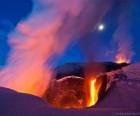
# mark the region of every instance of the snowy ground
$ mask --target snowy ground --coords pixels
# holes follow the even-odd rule
[[[14,91],[4,88],[0,88],[0,116],[114,116],[119,115],[139,116],[140,114],[140,63],[136,63],[138,64],[131,65],[127,67],[122,69],[123,74],[124,74],[128,77],[126,78],[122,78],[114,84],[103,99],[99,101],[99,102],[95,107],[91,108],[84,109],[78,110],[64,110],[56,109],[51,107],[44,101],[37,97],[31,95],[18,93]]]

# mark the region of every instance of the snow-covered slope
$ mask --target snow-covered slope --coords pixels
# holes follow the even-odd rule
[[[105,116],[120,115],[121,113],[126,114],[130,114],[140,115],[140,82],[139,84],[140,76],[140,63],[135,63],[137,64],[133,64],[126,67],[121,70],[115,71],[113,73],[120,76],[120,78],[115,81],[110,89],[107,93],[104,98],[99,101],[98,104],[91,108],[76,110],[64,110],[56,109],[51,107],[44,101],[37,97],[31,95],[18,93],[9,89],[4,88],[0,88],[0,116]]]

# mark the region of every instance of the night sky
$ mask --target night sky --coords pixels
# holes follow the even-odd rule
[[[4,66],[8,57],[10,51],[10,47],[8,43],[8,35],[15,27],[18,23],[20,21],[25,19],[29,15],[32,10],[32,5],[33,7],[32,1],[28,0],[0,0],[0,66]],[[102,53],[98,59],[102,61],[113,61],[114,59],[115,50],[113,53],[109,54],[107,54],[108,51],[113,50],[115,49],[115,45],[116,44],[112,43],[112,36],[117,27],[117,22],[116,20],[119,13],[119,6],[115,5],[106,15],[101,22],[102,23],[105,25],[105,29],[104,30],[99,32],[98,29],[94,31],[91,35],[91,37],[95,37],[100,40],[101,49]],[[139,47],[140,39],[140,0],[133,0],[131,11],[132,15],[131,13],[131,33],[133,37],[133,42],[132,46],[135,53],[135,54],[133,57],[132,62],[134,62],[139,61],[140,57],[140,45]],[[73,41],[69,46],[64,55],[58,60],[57,61],[61,64],[68,62],[80,62],[84,61],[85,57],[83,56],[85,56],[80,48],[80,45],[78,39],[77,41]],[[121,6],[124,7],[126,6]],[[126,38],[121,38],[124,39]]]

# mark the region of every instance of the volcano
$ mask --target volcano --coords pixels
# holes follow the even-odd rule
[[[88,107],[90,106],[86,105],[86,98],[85,91],[87,92],[88,90],[84,90],[84,83],[86,79],[85,77],[84,68],[85,64],[75,63],[68,63],[70,64],[65,64],[56,68],[56,71],[55,78],[51,83],[49,88],[47,92],[47,94],[45,94],[45,99],[53,106],[59,108],[67,108],[65,109],[74,108],[83,108]],[[100,62],[97,63],[89,63],[92,65],[97,65],[97,64],[102,66],[105,67],[104,69],[98,77],[97,79],[101,82],[101,86],[99,90],[99,92],[97,96],[99,100],[97,101],[101,102],[104,98],[104,97],[108,96],[108,94],[118,83],[121,84],[121,83],[126,84],[132,84],[132,83],[135,79],[129,80],[130,75],[128,75],[129,71],[132,70],[133,70],[133,73],[131,72],[130,74],[135,74],[134,72],[138,73],[140,71],[136,72],[139,68],[139,62],[136,69],[127,69],[130,67],[134,67],[134,64],[128,64],[124,63],[120,64],[108,62],[98,63]],[[97,103],[95,106],[91,105],[92,107],[96,107]],[[137,75],[133,75],[134,78]],[[92,93],[93,89],[91,92]],[[114,101],[113,104],[115,101],[114,99]]]
[[[53,107],[47,102],[46,101],[46,96],[44,96],[44,100],[41,100],[43,99],[29,94],[19,93],[18,92],[5,88],[0,87],[0,116],[30,116],[34,115],[35,116],[66,116],[72,116],[70,115],[76,116],[80,115],[81,116],[93,116],[91,115],[98,116],[108,116],[120,114],[121,112],[126,113],[134,113],[139,116],[140,106],[140,95],[139,91],[140,87],[140,62],[138,63],[123,66],[120,68],[115,69],[117,70],[112,70],[108,72],[105,72],[101,75],[105,75],[111,80],[112,84],[112,85],[102,98],[98,100],[97,104],[91,107],[86,108],[74,109],[69,108],[67,110],[62,108],[58,109]],[[57,83],[54,87],[54,82],[49,86],[52,87],[63,90],[64,86],[66,90],[62,91],[67,95],[70,89],[72,89],[76,86],[75,90],[79,92],[80,91],[80,87],[83,83],[84,78],[82,77],[72,76],[68,75],[70,76],[63,77],[59,79],[55,79],[55,84],[56,82],[62,85],[60,89]],[[84,98],[84,96],[82,96],[82,90],[81,92],[75,100]],[[59,99],[58,95],[55,94],[52,96],[57,98],[55,100]],[[83,103],[80,101],[76,101],[74,102],[78,104]],[[71,85],[68,89],[67,85]],[[60,92],[61,96],[63,96]],[[53,92],[56,93],[57,91]],[[67,91],[67,93],[64,92]]]

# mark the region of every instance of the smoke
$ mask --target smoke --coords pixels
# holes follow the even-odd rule
[[[34,95],[41,96],[47,88],[50,80],[53,73],[52,66],[49,62],[52,57],[61,55],[64,51],[70,42],[75,38],[81,37],[85,35],[92,30],[98,21],[100,20],[107,10],[109,6],[108,4],[110,0],[52,0],[34,0],[34,7],[32,12],[29,17],[25,20],[20,22],[15,29],[9,36],[9,40],[12,49],[8,59],[7,64],[3,69],[0,74],[0,86],[10,88],[20,92],[29,93]]]
[[[131,34],[131,21],[132,13],[131,9],[132,11],[133,1],[131,0],[127,0],[124,2],[121,1],[120,4],[121,4],[119,12],[120,12],[120,15],[118,17],[118,25],[117,29],[114,34],[113,36],[114,40],[114,41],[117,45],[117,54],[115,58],[116,60],[116,62],[120,63],[125,62],[130,63],[134,54],[133,47],[132,48],[133,41],[132,43],[133,39],[133,38]]]

